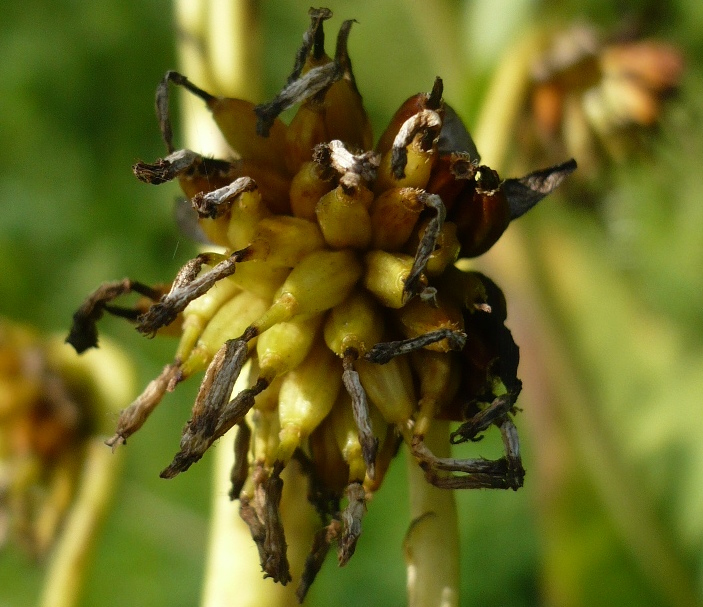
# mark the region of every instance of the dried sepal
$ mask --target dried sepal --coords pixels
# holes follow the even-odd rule
[[[503,185],[510,210],[510,220],[516,219],[525,213],[558,187],[566,177],[575,171],[577,167],[576,161],[572,159],[564,163],[545,169],[533,172],[521,178],[506,179]]]

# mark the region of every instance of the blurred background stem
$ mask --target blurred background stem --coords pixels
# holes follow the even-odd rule
[[[83,585],[89,571],[93,549],[114,494],[123,458],[120,453],[113,453],[104,443],[104,437],[92,437],[86,446],[82,473],[78,482],[79,490],[70,509],[58,542],[52,553],[40,602],[40,607],[73,607],[78,604],[82,595]]]

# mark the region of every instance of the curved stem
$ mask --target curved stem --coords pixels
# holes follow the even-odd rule
[[[454,491],[436,488],[426,480],[424,473],[414,458],[408,454],[408,474],[411,523],[405,538],[404,549],[407,566],[408,607],[455,607],[459,605],[460,555],[458,521]],[[439,457],[450,456],[449,422],[434,420],[424,439],[427,446]]]
[[[83,471],[78,483],[79,491],[72,506],[57,544],[52,554],[40,602],[40,607],[71,607],[78,604],[83,587],[94,543],[111,502],[122,460],[121,453],[113,453],[104,445],[102,437],[94,437],[89,440],[86,451]]]

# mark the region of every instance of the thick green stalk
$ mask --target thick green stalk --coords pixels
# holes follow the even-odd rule
[[[408,607],[456,607],[459,603],[460,557],[457,509],[454,492],[446,489],[440,489],[427,482],[423,471],[412,457],[408,455],[408,475],[411,523],[405,539],[404,547],[407,569]],[[449,422],[434,420],[425,438],[425,444],[439,457],[450,456]]]

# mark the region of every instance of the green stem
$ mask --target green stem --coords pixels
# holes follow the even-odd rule
[[[430,484],[415,459],[408,455],[408,475],[411,523],[404,542],[404,548],[407,567],[408,607],[455,607],[459,604],[460,556],[458,520],[455,498],[453,490],[440,489]],[[425,444],[440,458],[450,456],[449,422],[434,420],[425,438]]]
[[[89,440],[86,451],[83,471],[78,483],[79,491],[71,507],[61,535],[52,554],[40,602],[40,607],[72,607],[78,603],[83,587],[93,547],[111,502],[123,457],[118,453],[113,454],[105,445],[102,437],[94,437]]]

